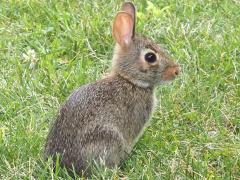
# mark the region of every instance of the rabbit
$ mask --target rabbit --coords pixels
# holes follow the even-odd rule
[[[122,4],[122,9],[116,15],[113,21],[112,30],[113,37],[116,42],[113,54],[112,65],[109,75],[96,82],[81,86],[72,93],[61,107],[57,117],[47,137],[44,153],[46,157],[56,157],[58,153],[60,157],[60,164],[70,171],[74,170],[78,173],[88,171],[90,162],[94,162],[109,168],[117,167],[124,161],[143,132],[144,129],[148,123],[154,108],[155,101],[154,90],[156,86],[164,82],[173,80],[180,74],[180,66],[175,62],[171,60],[163,49],[149,38],[139,36],[135,34],[135,23],[136,15],[134,3],[126,2]]]

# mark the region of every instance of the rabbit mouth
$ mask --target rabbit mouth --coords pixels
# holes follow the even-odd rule
[[[175,75],[167,76],[163,74],[160,80],[160,84],[168,84],[172,82],[172,81],[176,79],[177,76]]]

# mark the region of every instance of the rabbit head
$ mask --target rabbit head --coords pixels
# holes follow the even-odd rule
[[[152,87],[163,82],[170,81],[174,79],[179,74],[180,70],[179,65],[170,59],[164,50],[150,39],[145,37],[136,35],[135,32],[135,9],[134,5],[130,2],[125,2],[122,7],[122,11],[118,12],[114,19],[113,24],[112,33],[114,38],[116,42],[113,58],[113,73],[118,74],[127,79],[134,84],[143,88]]]

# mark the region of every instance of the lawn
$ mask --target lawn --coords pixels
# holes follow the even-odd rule
[[[149,1],[139,0],[135,2],[138,10],[137,19],[137,32],[151,37],[164,46],[175,60],[181,64],[182,70],[181,76],[172,83],[156,88],[158,103],[151,123],[125,163],[122,168],[114,169],[96,170],[93,178],[114,178],[123,177],[130,179],[240,179],[240,0],[155,0]],[[111,34],[111,23],[114,16],[120,8],[122,1],[104,0],[90,1],[54,0],[50,1],[44,0],[0,0],[0,7],[0,175],[0,179],[59,179],[70,178],[64,169],[57,168],[55,172],[51,169],[50,162],[44,162],[42,156],[43,146],[50,126],[53,121],[59,107],[73,90],[81,85],[98,80],[109,70],[114,43]]]

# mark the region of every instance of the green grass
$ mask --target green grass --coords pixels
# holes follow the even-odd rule
[[[240,2],[236,0],[171,0],[167,1],[157,0],[149,2],[141,0],[135,2],[138,10],[137,31],[154,39],[165,46],[173,58],[181,64],[183,71],[182,75],[170,85],[158,87],[157,92],[159,102],[150,125],[145,132],[122,169],[96,171],[94,177],[110,178],[125,177],[129,179],[185,179],[189,178],[202,179],[240,179]],[[59,106],[74,89],[84,84],[100,79],[110,66],[114,42],[111,36],[111,21],[122,3],[120,0],[114,1],[99,0],[92,3],[86,0],[77,1],[39,0],[1,0],[0,5],[0,154],[0,179],[58,179],[69,178],[65,170],[59,169],[55,172],[51,169],[50,162],[44,162],[42,156],[43,145],[50,125],[54,119]]]

